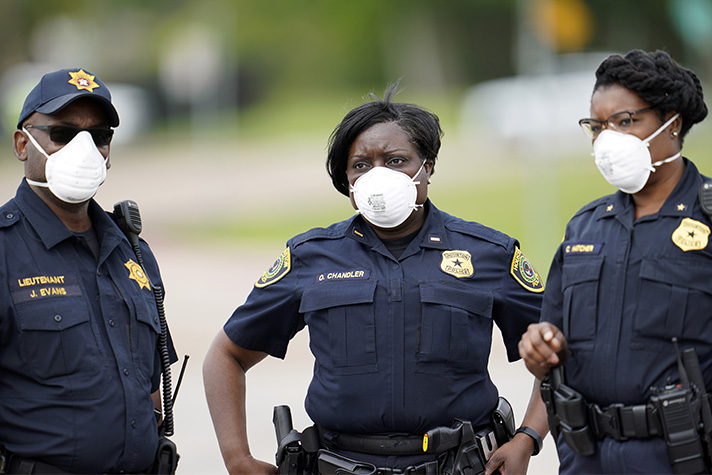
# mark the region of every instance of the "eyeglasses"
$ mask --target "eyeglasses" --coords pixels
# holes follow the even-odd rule
[[[579,120],[579,124],[585,134],[590,138],[594,138],[604,129],[608,129],[609,127],[613,130],[620,132],[626,132],[632,129],[634,121],[633,116],[656,109],[657,105],[652,107],[646,108],[634,111],[623,111],[612,115],[607,119],[603,121],[591,118],[587,118]]]
[[[49,125],[45,126],[39,125],[26,125],[25,128],[33,128],[41,130],[49,130],[49,139],[58,144],[67,145],[80,131],[86,131],[90,133],[94,142],[97,147],[104,147],[110,144],[113,136],[114,130],[109,128],[103,128],[97,127],[84,129],[71,126],[61,125]]]

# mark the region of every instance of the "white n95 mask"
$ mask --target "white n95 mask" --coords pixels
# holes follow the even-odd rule
[[[653,163],[649,150],[649,142],[675,120],[679,116],[679,112],[665,123],[646,139],[642,140],[634,135],[608,129],[602,130],[593,143],[595,162],[603,177],[612,185],[626,193],[633,194],[641,190],[647,182],[651,172],[655,172],[655,167],[674,160],[682,155],[679,152],[669,158]]]
[[[412,212],[423,205],[416,204],[417,194],[417,186],[420,182],[414,180],[420,173],[423,168],[424,162],[412,179],[407,174],[381,166],[375,167],[357,179],[350,188],[359,211],[365,219],[374,225],[383,228],[394,228],[405,222]]]
[[[96,147],[91,135],[88,131],[81,131],[61,149],[49,155],[44,150],[27,130],[22,128],[32,143],[47,159],[45,166],[46,183],[27,179],[28,183],[37,186],[46,187],[59,199],[68,203],[81,203],[87,201],[95,195],[100,185],[104,182],[107,173],[106,160]]]

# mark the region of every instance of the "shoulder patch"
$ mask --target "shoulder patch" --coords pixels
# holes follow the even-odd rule
[[[543,281],[538,273],[518,247],[516,247],[511,265],[510,272],[514,279],[527,290],[538,293],[543,292],[545,288]]]
[[[288,273],[291,269],[291,260],[290,249],[288,246],[271,266],[258,280],[254,285],[259,288],[262,288],[272,284],[278,281]]]

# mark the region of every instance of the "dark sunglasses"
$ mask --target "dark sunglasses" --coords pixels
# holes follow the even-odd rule
[[[65,145],[71,141],[79,132],[86,131],[90,133],[94,142],[97,147],[101,147],[108,146],[111,142],[113,136],[114,130],[109,128],[86,128],[84,129],[71,126],[61,125],[50,125],[46,126],[36,125],[26,125],[25,128],[32,128],[42,130],[49,130],[49,139],[58,144]]]

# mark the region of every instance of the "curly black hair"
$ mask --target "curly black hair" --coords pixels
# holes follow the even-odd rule
[[[662,121],[668,111],[679,112],[682,119],[680,135],[681,142],[692,126],[705,118],[708,112],[704,100],[702,86],[695,73],[679,65],[664,51],[647,52],[635,49],[623,56],[616,54],[610,56],[600,64],[596,72],[596,80],[594,92],[600,88],[613,84],[619,84],[635,92],[644,100],[657,107]]]
[[[348,112],[329,137],[326,165],[327,170],[337,191],[349,197],[349,185],[346,173],[348,155],[352,144],[361,133],[376,124],[390,122],[397,124],[405,131],[423,161],[430,160],[435,163],[441,144],[441,139],[443,134],[438,117],[434,114],[417,105],[393,102],[393,98],[397,95],[398,82],[387,88],[383,100],[370,93],[372,101],[364,103]]]

